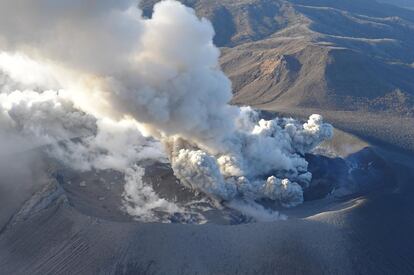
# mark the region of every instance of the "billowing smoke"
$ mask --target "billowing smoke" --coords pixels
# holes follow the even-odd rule
[[[4,93],[0,94],[0,118],[2,130],[0,133],[1,143],[3,145],[7,144],[0,153],[2,155],[8,152],[13,153],[32,149],[37,147],[56,142],[62,139],[67,139],[91,135],[96,131],[95,119],[91,116],[74,108],[72,102],[59,97],[56,91],[47,91],[40,93],[25,90],[27,91],[15,91],[8,94]]]
[[[100,170],[110,169],[124,174],[125,188],[124,194],[126,211],[132,215],[137,215],[143,221],[155,221],[154,209],[168,213],[184,213],[188,211],[159,197],[150,187],[142,182],[143,168],[136,165],[142,161],[151,160],[166,162],[167,158],[160,143],[155,140],[143,137],[135,121],[127,120],[115,122],[108,119],[98,119],[74,107],[72,102],[62,97],[55,91],[38,92],[26,90],[0,94],[1,128],[0,136],[1,140],[0,157],[3,159],[15,154],[24,153],[36,148],[42,148],[48,155],[57,159],[68,167],[79,171]]]
[[[306,170],[308,164],[302,155],[311,150],[318,144],[332,136],[332,126],[323,123],[321,116],[312,114],[307,123],[302,125],[293,119],[258,120],[257,113],[248,107],[241,109],[239,117],[242,122],[235,122],[237,127],[230,139],[231,145],[224,151],[218,153],[200,150],[197,146],[176,138],[171,141],[171,158],[172,166],[177,176],[186,185],[192,188],[200,189],[218,199],[231,200],[241,196],[250,200],[269,199],[277,201],[285,207],[295,206],[303,202],[303,195],[302,186],[307,187],[311,180],[312,175]]]
[[[135,1],[79,1],[18,0],[0,2],[0,67],[3,72],[0,100],[0,127],[12,132],[21,139],[34,138],[38,144],[55,143],[48,153],[78,169],[115,169],[126,174],[126,200],[138,207],[127,208],[141,217],[147,217],[146,212],[162,207],[166,212],[180,211],[177,207],[161,199],[142,181],[143,171],[138,164],[143,159],[169,160],[176,176],[186,187],[200,191],[218,201],[248,201],[249,205],[259,199],[270,199],[286,207],[294,206],[303,202],[303,191],[312,179],[303,155],[333,135],[332,127],[324,123],[321,116],[313,114],[304,125],[293,119],[278,118],[270,121],[260,119],[259,113],[247,107],[241,108],[227,104],[231,98],[231,83],[218,66],[219,51],[213,44],[214,29],[208,20],[197,18],[194,11],[175,1],[167,0],[155,5],[152,18],[144,18]]]

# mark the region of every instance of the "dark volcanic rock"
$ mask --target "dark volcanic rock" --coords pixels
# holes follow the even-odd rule
[[[336,197],[340,197],[364,194],[368,192],[386,187],[396,187],[395,175],[391,166],[373,150],[368,147],[350,155],[344,159],[340,158],[331,158],[320,155],[307,154],[306,159],[309,163],[308,169],[313,175],[311,183],[309,187],[304,189],[304,197],[306,201],[321,199],[331,194]]]
[[[312,180],[310,186],[304,190],[304,197],[305,201],[320,199],[324,198],[329,194],[337,187],[345,184],[347,180],[348,174],[348,167],[344,159],[338,158],[331,158],[319,155],[306,154],[306,160],[310,163],[308,168],[312,175]]]

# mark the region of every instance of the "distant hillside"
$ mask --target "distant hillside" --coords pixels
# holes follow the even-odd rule
[[[207,17],[212,21],[217,33],[215,43],[222,48],[221,66],[233,82],[235,104],[247,104],[269,108],[283,107],[312,108],[327,110],[353,110],[390,112],[395,114],[414,115],[414,11],[404,9],[370,0],[292,0],[288,1],[276,0],[182,0],[185,4],[194,8],[200,16]],[[158,1],[145,0],[141,3],[147,16],[150,16],[152,5]]]
[[[378,2],[385,3],[386,3],[397,6],[414,10],[414,0],[378,0]]]

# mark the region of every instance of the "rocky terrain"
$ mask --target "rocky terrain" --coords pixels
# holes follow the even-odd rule
[[[212,21],[217,33],[214,43],[224,48],[221,61],[224,71],[232,78],[235,97],[233,102],[239,104],[250,104],[257,105],[350,110],[357,109],[380,110],[390,110],[401,113],[412,113],[414,86],[411,80],[414,73],[412,65],[414,61],[414,12],[369,1],[282,1],[250,0],[248,1],[182,1],[187,5],[194,7],[200,16],[204,16]],[[143,1],[149,16],[151,1]]]
[[[221,61],[223,68],[233,81],[234,93],[234,103],[290,107],[306,107],[339,110],[388,110],[399,113],[412,114],[414,85],[412,81],[414,56],[414,12],[377,3],[369,0],[359,1],[286,1],[248,0],[243,1],[182,1],[187,5],[194,7],[200,16],[204,16],[212,21],[217,33],[214,43],[224,48]],[[144,1],[145,8],[152,1]],[[149,6],[146,10],[150,15]]]
[[[319,112],[336,125],[362,136],[368,136],[404,149],[414,150],[413,134],[414,96],[414,50],[414,11],[370,0],[357,1],[351,0],[340,1],[306,0],[273,1],[269,0],[214,1],[184,0],[185,4],[195,8],[198,14],[211,20],[216,30],[215,42],[222,50],[221,64],[223,69],[233,82],[234,104],[249,105],[272,111],[278,111],[288,115],[300,115]],[[156,1],[147,0],[142,2],[146,16],[151,16],[151,7]],[[371,119],[364,122],[366,116]],[[347,121],[358,121],[351,124]]]
[[[412,201],[413,158],[382,147],[367,148],[368,144],[351,135],[337,131],[334,139],[319,149],[327,156],[315,155],[307,156],[316,179],[311,183],[319,187],[306,194],[307,202],[299,207],[282,210],[287,220],[265,223],[250,223],[246,221],[230,226],[217,216],[204,225],[189,225],[174,221],[170,224],[136,222],[120,209],[122,182],[114,180],[120,175],[108,171],[74,174],[33,153],[32,157],[38,160],[36,165],[29,167],[27,174],[35,183],[30,190],[1,190],[7,197],[16,199],[0,212],[0,270],[2,274],[225,274],[387,274],[391,273],[408,274],[414,271],[412,248],[414,244],[411,234],[414,225],[412,215],[414,208]],[[177,197],[185,201],[189,191],[175,189],[173,182],[157,186],[159,179],[172,177],[166,168],[153,167],[147,171],[146,180],[152,182],[161,194]],[[2,171],[18,168],[21,159],[17,156],[0,165]],[[1,173],[1,188],[13,186],[12,181]],[[46,169],[39,170],[38,165],[45,165]],[[21,179],[16,179],[18,184],[25,184]],[[330,153],[343,158],[329,157]],[[154,173],[157,168],[164,171]]]
[[[181,0],[187,5],[194,8],[198,14],[211,20],[216,30],[215,43],[222,51],[221,66],[233,83],[233,105],[250,105],[266,111],[262,115],[271,117],[275,114],[303,118],[313,113],[320,113],[336,127],[334,138],[305,156],[314,177],[304,192],[305,202],[297,207],[287,209],[276,206],[267,201],[256,202],[282,214],[276,222],[255,221],[224,203],[215,203],[200,194],[181,186],[168,163],[146,163],[143,181],[151,186],[160,197],[185,205],[195,205],[196,217],[170,216],[160,211],[156,213],[170,223],[139,222],[125,210],[123,173],[110,170],[75,171],[36,149],[4,157],[0,161],[0,274],[414,274],[414,199],[414,154],[414,11],[402,8],[411,5],[409,1],[340,0]],[[141,0],[144,14],[150,18],[155,0]],[[198,214],[205,216],[204,221],[197,220]]]

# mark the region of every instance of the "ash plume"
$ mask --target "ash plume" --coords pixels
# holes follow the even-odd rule
[[[219,201],[248,201],[250,206],[257,199],[271,199],[286,207],[294,206],[303,202],[303,190],[311,180],[304,154],[332,136],[333,130],[319,115],[312,115],[304,125],[293,119],[281,118],[262,120],[257,112],[248,107],[239,108],[228,104],[232,96],[230,81],[220,69],[218,61],[220,53],[213,43],[214,31],[211,23],[196,16],[193,10],[176,1],[168,0],[156,4],[151,18],[144,18],[134,0],[89,2],[77,1],[18,0],[10,2],[0,1],[0,68],[8,84],[2,86],[0,128],[11,129],[19,138],[34,137],[41,142],[67,141],[65,147],[54,146],[48,153],[69,164],[76,164],[76,169],[114,169],[126,173],[126,199],[137,206],[129,211],[148,218],[147,212],[160,207],[170,212],[180,211],[177,207],[161,199],[142,181],[143,171],[136,163],[145,158],[164,160],[167,155],[176,176],[186,187],[198,190]],[[75,137],[82,137],[82,141],[75,143],[70,140]]]

